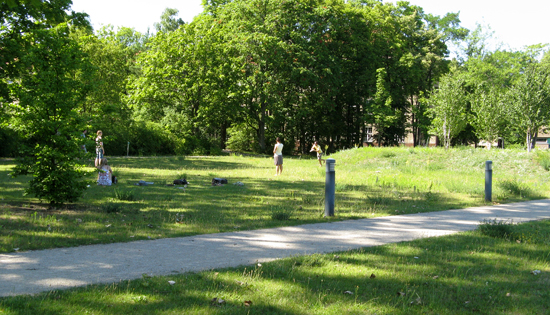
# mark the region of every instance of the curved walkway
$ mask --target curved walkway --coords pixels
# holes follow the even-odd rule
[[[474,229],[482,220],[512,220],[516,223],[550,218],[550,200],[537,200],[526,202],[446,211],[324,223],[269,229],[202,235],[187,237],[109,244],[24,252],[9,254],[0,254],[0,296],[28,294],[98,283],[110,283],[139,278],[144,274],[163,275],[251,264],[297,255],[338,251],[450,234]]]

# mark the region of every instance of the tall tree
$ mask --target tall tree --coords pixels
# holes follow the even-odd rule
[[[438,88],[432,92],[429,99],[424,100],[429,106],[429,112],[433,118],[432,124],[434,133],[444,139],[444,146],[447,150],[450,146],[451,140],[465,128],[468,120],[466,111],[467,99],[464,87],[464,79],[457,73],[451,72],[441,78]]]
[[[537,134],[541,127],[547,125],[550,121],[550,80],[548,70],[539,65],[532,65],[527,69],[523,75],[509,91],[507,101],[510,106],[510,113],[512,118],[513,126],[524,133],[528,152],[534,147],[534,143]]]
[[[475,130],[477,137],[484,140],[488,143],[488,148],[491,148],[492,143],[496,142],[499,136],[503,135],[503,131],[507,124],[508,112],[504,107],[504,104],[499,94],[500,89],[494,88],[488,88],[478,87],[470,96],[472,115],[470,115],[470,121]]]
[[[11,97],[15,100],[12,104],[14,109],[16,125],[20,132],[26,136],[19,163],[15,168],[13,175],[32,175],[27,191],[41,199],[45,199],[53,206],[75,201],[80,197],[87,183],[82,179],[85,173],[79,161],[85,156],[80,148],[81,140],[80,134],[84,124],[77,110],[85,96],[80,82],[77,78],[77,74],[85,70],[84,59],[79,47],[76,42],[70,39],[67,25],[62,24],[48,29],[34,30],[23,35],[22,39],[27,43],[25,52],[18,61],[23,70],[10,86]]]
[[[170,32],[174,31],[180,27],[180,26],[186,24],[182,19],[177,17],[179,10],[171,8],[166,8],[161,16],[161,21],[158,23],[154,23],[155,29],[159,32]]]
[[[237,112],[238,108],[229,108],[224,105],[233,105],[232,101],[224,104],[225,100],[221,95],[230,96],[231,90],[225,88],[229,70],[217,68],[229,67],[227,63],[219,62],[224,56],[220,46],[219,32],[220,24],[210,16],[202,14],[192,22],[172,32],[156,34],[149,44],[149,50],[140,54],[137,63],[141,68],[140,73],[131,80],[128,100],[140,119],[151,120],[162,124],[175,134],[187,140],[192,147],[199,144],[191,144],[207,136],[204,130],[216,122],[222,124],[224,120]]]

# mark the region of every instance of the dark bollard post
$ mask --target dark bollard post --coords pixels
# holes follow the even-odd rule
[[[335,196],[335,160],[331,158],[326,159],[326,170],[325,193],[325,217],[330,216],[334,216]]]
[[[492,201],[492,161],[486,161],[485,170],[485,201]]]

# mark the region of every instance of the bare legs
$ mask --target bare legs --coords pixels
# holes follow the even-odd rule
[[[276,165],[276,172],[275,176],[278,176],[282,174],[283,169],[283,165]]]

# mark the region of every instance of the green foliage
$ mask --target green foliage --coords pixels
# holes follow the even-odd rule
[[[21,74],[19,79],[10,85],[12,97],[18,100],[13,106],[19,132],[25,135],[18,164],[14,170],[13,175],[32,175],[27,192],[47,201],[54,206],[76,201],[81,195],[87,184],[83,179],[85,173],[79,160],[85,157],[80,148],[82,124],[81,118],[78,114],[77,109],[84,96],[84,90],[74,75],[85,68],[78,45],[68,37],[68,29],[66,25],[62,25],[46,30],[37,30],[24,36],[28,46],[26,53],[21,59],[21,63],[35,71]]]
[[[548,70],[539,65],[534,65],[527,68],[525,72],[509,91],[507,95],[510,107],[511,119],[516,129],[525,135],[525,139],[527,146],[527,150],[531,152],[535,138],[541,127],[550,122],[550,79]]]
[[[432,126],[432,131],[444,139],[444,147],[448,150],[452,139],[465,129],[468,120],[468,116],[466,111],[467,101],[464,88],[464,81],[457,72],[452,72],[442,77],[437,90],[432,91],[430,98],[424,101],[430,106],[428,113],[433,117]]]
[[[227,148],[234,151],[243,152],[258,151],[259,149],[255,140],[255,131],[246,124],[237,124],[232,127],[228,129],[229,138],[227,142]]]
[[[22,137],[17,134],[14,129],[0,127],[0,157],[17,157],[18,149],[21,145]]]

